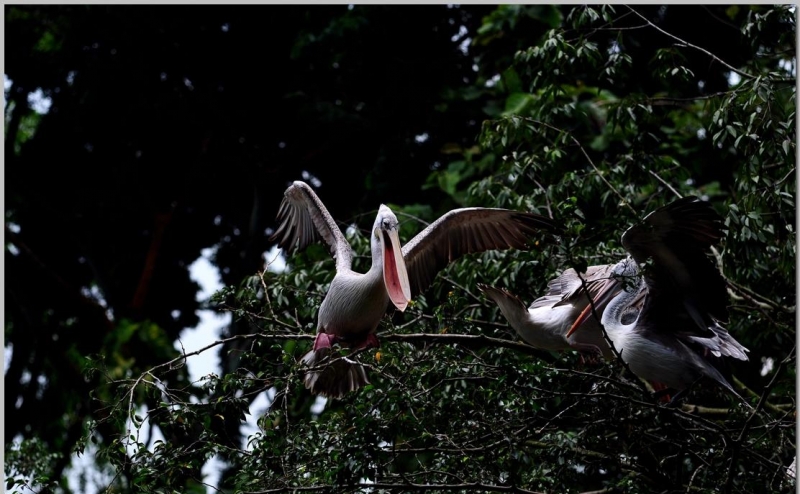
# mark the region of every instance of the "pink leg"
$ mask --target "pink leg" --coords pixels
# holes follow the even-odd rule
[[[664,384],[659,382],[653,381],[649,381],[655,391],[654,395],[660,401],[664,403],[671,402],[672,398],[669,392],[669,388]]]
[[[358,345],[353,348],[355,350],[373,348],[380,348],[380,344],[377,337],[374,333],[370,333],[362,343]]]
[[[337,342],[337,336],[321,332],[316,336],[313,346],[313,351],[316,351],[322,348],[331,348],[333,344]]]

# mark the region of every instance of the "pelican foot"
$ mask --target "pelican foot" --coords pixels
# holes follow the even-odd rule
[[[664,404],[665,407],[670,408],[676,407],[681,399],[686,396],[687,388],[676,393],[674,389],[666,387],[661,387],[652,393],[653,399]]]
[[[676,408],[681,400],[685,394],[686,393],[680,392],[673,396],[665,406],[665,407],[670,408]]]
[[[583,344],[573,343],[571,346],[579,352],[579,361],[581,364],[592,365],[600,365],[603,361],[603,354],[598,346],[590,344]]]

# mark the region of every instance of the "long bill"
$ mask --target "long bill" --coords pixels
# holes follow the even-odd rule
[[[620,289],[619,284],[613,280],[609,279],[598,293],[593,303],[588,303],[581,313],[575,320],[566,335],[568,339],[593,313],[593,308],[602,309],[619,293]]]
[[[381,235],[383,252],[383,275],[386,288],[391,301],[400,311],[404,311],[411,299],[410,286],[405,262],[400,245],[397,229],[383,230]]]

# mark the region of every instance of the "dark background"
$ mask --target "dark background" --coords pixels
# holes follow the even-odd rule
[[[56,478],[70,462],[70,455],[99,407],[90,394],[102,377],[85,373],[89,357],[103,356],[110,372],[136,373],[175,356],[172,344],[182,329],[198,324],[197,285],[189,277],[188,268],[204,248],[217,246],[215,261],[225,285],[236,285],[262,268],[281,195],[293,179],[319,180],[318,193],[337,220],[349,222],[383,202],[406,205],[421,204],[438,214],[458,205],[428,177],[474,145],[483,121],[499,113],[504,96],[484,83],[511,64],[514,51],[536,42],[549,27],[551,9],[519,18],[511,36],[483,37],[465,53],[458,47],[465,39],[473,39],[494,6],[200,6],[6,6],[5,13],[6,132],[5,137],[5,240],[5,323],[5,345],[12,350],[5,377],[5,439],[37,437],[61,456],[50,465]],[[638,7],[663,28],[710,51],[736,67],[751,55],[723,6]],[[644,52],[673,42],[653,30],[632,31],[625,47],[636,62],[615,92],[655,94],[668,88],[650,72]],[[704,79],[703,95],[727,89],[727,72],[691,50],[685,63]],[[708,165],[694,175],[702,182],[734,183],[733,167]],[[28,96],[39,90],[52,102],[46,115],[34,112]],[[697,87],[668,87],[675,94],[697,94]],[[226,336],[245,330],[232,325]],[[225,372],[236,363],[223,361]]]

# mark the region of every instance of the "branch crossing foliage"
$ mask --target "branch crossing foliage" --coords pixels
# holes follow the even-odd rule
[[[104,405],[84,438],[100,443],[100,458],[115,468],[109,491],[166,492],[383,492],[792,492],[795,480],[785,472],[795,457],[796,101],[795,15],[793,6],[733,6],[704,11],[741,46],[742,56],[724,59],[715,47],[698,45],[674,29],[674,15],[700,15],[701,7],[498,6],[473,36],[469,49],[478,69],[475,83],[443,94],[442,109],[480,103],[485,118],[474,146],[449,146],[425,184],[447,198],[439,205],[393,205],[402,221],[404,241],[451,205],[500,207],[542,213],[563,221],[567,232],[559,241],[542,241],[531,251],[492,252],[454,262],[404,314],[389,311],[379,327],[381,349],[346,355],[369,366],[371,384],[359,392],[321,406],[303,387],[299,359],[312,343],[318,308],[334,270],[333,260],[313,248],[287,259],[291,268],[278,274],[267,269],[217,294],[212,302],[252,328],[136,375],[117,375],[97,361],[95,371],[107,376],[93,396]],[[750,412],[721,390],[701,382],[680,406],[671,409],[642,393],[640,384],[622,366],[536,350],[522,343],[497,310],[475,289],[477,281],[507,288],[532,301],[560,271],[620,259],[622,231],[645,212],[690,193],[710,201],[725,219],[727,233],[716,260],[729,285],[731,319],[726,328],[751,351],[751,362],[734,362],[730,370],[755,409]],[[177,377],[190,358],[221,348],[239,362],[234,371],[188,383]],[[368,224],[360,221],[349,239],[355,251],[354,270],[367,270]],[[220,485],[208,486],[200,470],[214,456],[227,464]],[[258,430],[245,438],[230,435],[230,424],[257,417]],[[10,480],[8,487],[40,489],[44,482]],[[357,32],[361,25],[349,13],[335,21]],[[253,409],[253,400],[266,393],[269,409]],[[17,471],[31,471],[21,454],[15,457]],[[157,426],[165,439],[150,442]]]

